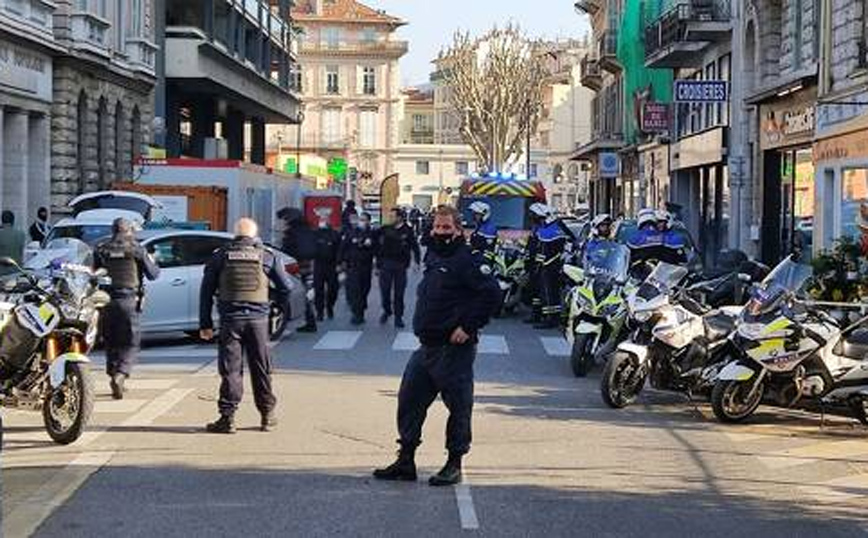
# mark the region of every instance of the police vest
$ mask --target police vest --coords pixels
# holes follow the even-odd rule
[[[139,266],[134,245],[129,243],[114,242],[110,242],[103,247],[102,254],[104,261],[105,267],[112,282],[112,287],[116,289],[139,289],[141,282],[139,271]]]
[[[236,244],[227,248],[225,252],[225,262],[220,275],[219,286],[220,300],[224,302],[246,302],[263,304],[269,302],[269,289],[267,279],[263,269],[263,248],[251,245],[240,245]]]

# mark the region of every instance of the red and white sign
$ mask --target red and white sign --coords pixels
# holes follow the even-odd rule
[[[651,102],[644,102],[642,109],[641,128],[643,132],[649,133],[654,132],[664,132],[669,130],[669,105],[665,103]]]

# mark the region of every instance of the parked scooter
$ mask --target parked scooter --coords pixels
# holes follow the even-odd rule
[[[625,288],[628,283],[627,276],[630,252],[626,246],[613,242],[607,242],[586,254],[584,269],[571,265],[564,265],[564,272],[575,285],[567,294],[568,315],[565,331],[566,340],[571,344],[570,364],[575,377],[585,377],[596,363],[611,352],[622,339],[623,329],[626,316]]]
[[[798,297],[813,272],[810,266],[799,264],[792,255],[781,262],[753,292],[739,319],[738,328],[733,340],[734,359],[719,373],[712,395],[712,407],[717,418],[724,422],[740,422],[751,416],[763,401],[769,401],[779,406],[829,405],[848,408],[862,423],[868,423],[866,408],[868,404],[868,316],[845,328],[819,306]]]
[[[495,253],[494,260],[494,273],[502,293],[501,305],[498,311],[498,315],[510,314],[514,312],[521,300],[522,291],[526,284],[528,277],[525,267],[525,252],[520,247],[512,245],[499,245]]]
[[[41,411],[45,428],[50,437],[59,444],[69,444],[79,438],[87,426],[94,404],[94,385],[87,366],[90,361],[87,356],[96,341],[100,311],[111,298],[97,287],[108,283],[104,271],[92,272],[88,266],[66,264],[35,273],[21,268],[11,258],[0,258],[0,265],[16,269],[17,273],[0,279],[0,406]]]

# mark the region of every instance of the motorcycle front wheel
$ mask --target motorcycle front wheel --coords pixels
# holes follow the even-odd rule
[[[751,396],[750,389],[754,386],[754,381],[718,381],[713,387],[711,401],[714,414],[721,422],[730,423],[736,423],[744,421],[754,413],[761,403],[764,392],[764,385],[762,381]]]
[[[66,376],[60,387],[51,391],[43,403],[43,419],[46,430],[51,439],[59,444],[69,444],[77,440],[84,431],[90,419],[93,410],[94,400],[94,382],[86,364],[78,363],[67,363],[66,368]]]
[[[586,377],[593,366],[593,354],[590,349],[596,335],[584,333],[586,334],[575,334],[571,351],[570,364],[575,377]]]
[[[608,361],[602,375],[601,384],[601,395],[603,400],[608,406],[618,409],[626,407],[635,401],[645,384],[646,374],[642,372],[637,358],[627,353],[615,353]]]

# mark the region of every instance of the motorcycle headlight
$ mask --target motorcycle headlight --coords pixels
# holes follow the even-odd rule
[[[596,306],[594,301],[585,295],[577,292],[576,294],[578,303],[581,308],[586,309],[592,311],[594,310]]]
[[[634,311],[633,314],[634,319],[640,323],[644,323],[649,321],[654,314],[650,311],[645,311],[639,310],[641,311]]]
[[[611,303],[602,308],[601,315],[608,318],[616,315],[620,310],[622,305],[619,303]]]

